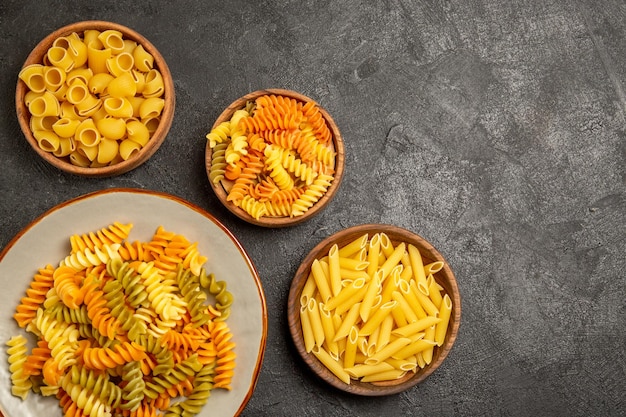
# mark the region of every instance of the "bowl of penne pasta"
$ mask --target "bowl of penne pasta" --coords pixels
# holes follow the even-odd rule
[[[81,21],[58,29],[48,35],[31,51],[18,75],[16,91],[16,112],[21,129],[30,146],[47,162],[65,172],[88,177],[108,177],[125,173],[146,162],[161,146],[172,124],[175,106],[175,94],[172,77],[166,62],[154,45],[136,31],[116,23],[103,21]]]
[[[340,185],[344,169],[344,149],[342,137],[336,124],[328,112],[312,99],[294,91],[282,89],[264,89],[247,94],[233,102],[218,117],[207,135],[205,158],[206,171],[211,186],[218,198],[229,211],[241,219],[252,224],[272,228],[292,226],[307,220],[319,213],[333,198]]]
[[[297,351],[311,370],[324,381],[341,390],[362,396],[379,396],[399,393],[423,381],[439,367],[448,355],[455,341],[460,323],[461,310],[460,295],[454,274],[441,254],[427,241],[415,233],[393,225],[364,224],[342,230],[319,243],[306,257],[296,272],[291,285],[288,300],[288,325]]]

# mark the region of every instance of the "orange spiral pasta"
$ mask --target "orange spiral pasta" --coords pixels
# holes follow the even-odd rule
[[[54,283],[53,273],[55,268],[48,264],[45,268],[40,268],[34,277],[30,284],[30,288],[26,290],[26,296],[21,299],[19,304],[13,317],[19,326],[23,328],[35,318],[37,310],[43,303],[45,301],[48,290],[53,287]]]

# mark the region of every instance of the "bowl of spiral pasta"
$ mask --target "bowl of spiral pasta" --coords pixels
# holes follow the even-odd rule
[[[454,274],[441,254],[427,240],[412,232],[394,225],[376,224],[363,224],[342,230],[320,242],[306,257],[296,272],[290,288],[287,312],[290,332],[297,350],[310,369],[323,380],[342,391],[365,396],[381,396],[402,392],[423,381],[441,365],[454,344],[460,323],[461,309],[460,296]]]
[[[283,227],[296,225],[316,215],[332,200],[340,185],[344,170],[344,149],[342,137],[336,124],[328,112],[312,99],[294,91],[282,89],[265,89],[250,93],[236,100],[221,113],[206,136],[206,170],[210,184],[218,198],[228,210],[241,219],[253,224],[266,227]]]
[[[158,149],[165,139],[172,123],[175,106],[175,94],[172,77],[164,58],[151,42],[135,30],[116,23],[103,21],[80,21],[55,30],[38,43],[28,56],[18,75],[15,100],[17,116],[22,132],[33,150],[47,162],[60,170],[73,174],[90,177],[108,177],[125,173],[146,162]]]
[[[10,241],[0,253],[0,284],[5,290],[0,293],[0,338],[7,354],[0,364],[0,411],[3,417],[120,416],[164,416],[233,417],[242,413],[255,388],[263,359],[267,332],[267,314],[264,294],[256,268],[238,240],[210,214],[188,202],[172,195],[137,189],[106,189],[74,198],[43,213]]]

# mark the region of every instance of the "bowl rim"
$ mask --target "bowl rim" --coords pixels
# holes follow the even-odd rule
[[[320,199],[301,216],[295,217],[263,217],[256,219],[240,208],[226,200],[227,194],[221,183],[215,184],[209,178],[209,184],[222,204],[234,215],[247,222],[261,227],[276,228],[294,226],[310,219],[321,212],[334,197],[341,183],[345,168],[345,150],[342,135],[332,116],[315,100],[301,93],[291,90],[279,88],[261,89],[245,94],[234,101],[223,110],[212,125],[211,130],[230,117],[234,111],[243,108],[246,102],[263,95],[280,95],[290,97],[303,102],[309,101],[315,104],[319,109],[333,135],[332,139],[336,154],[334,178],[326,192]],[[212,150],[207,139],[205,147],[205,166],[207,177],[209,176],[212,163]]]
[[[394,225],[381,223],[369,223],[352,226],[341,230],[327,237],[317,244],[305,257],[295,273],[289,289],[287,311],[288,325],[292,340],[299,355],[309,368],[316,376],[337,389],[350,393],[363,396],[382,396],[400,393],[422,382],[436,370],[444,361],[452,349],[459,331],[461,316],[461,300],[456,278],[448,263],[438,250],[429,242],[418,234]],[[408,241],[416,242],[420,245],[419,250],[424,258],[434,261],[439,260],[445,262],[442,270],[448,279],[448,284],[451,289],[448,293],[452,300],[453,306],[446,342],[441,347],[435,347],[437,353],[431,364],[418,371],[410,377],[401,378],[398,383],[365,383],[353,380],[349,385],[344,383],[330,371],[312,354],[305,351],[300,320],[300,294],[303,288],[313,260],[322,257],[338,239],[350,236],[356,238],[368,232],[369,237],[376,232],[385,232],[393,242]]]
[[[134,40],[143,46],[155,58],[155,67],[159,69],[164,81],[164,95],[165,103],[159,124],[147,143],[134,157],[116,164],[102,167],[81,167],[74,165],[43,150],[39,147],[30,128],[30,114],[23,101],[24,96],[28,90],[25,83],[18,76],[15,97],[16,114],[21,130],[32,149],[48,163],[65,172],[87,177],[108,177],[123,174],[137,167],[147,161],[159,148],[165,139],[172,125],[175,108],[175,92],[173,80],[170,70],[164,58],[155,46],[141,34],[133,29],[115,22],[100,20],[87,20],[69,24],[55,30],[46,36],[32,49],[20,70],[31,64],[41,63],[41,52],[47,51],[58,37],[69,35],[73,32],[81,33],[88,29],[103,30],[111,29],[120,31],[126,39]]]

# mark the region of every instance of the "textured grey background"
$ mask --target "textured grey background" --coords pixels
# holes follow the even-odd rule
[[[269,324],[266,357],[256,390],[243,416],[433,416],[626,416],[625,298],[626,242],[626,4],[622,1],[493,0],[387,1],[128,1],[3,1],[0,7],[0,169],[0,248],[37,216],[61,201],[107,187],[138,187],[179,195],[213,213],[241,240],[259,270],[267,297]],[[383,398],[362,398],[341,393],[318,382],[296,355],[287,330],[285,311],[289,283],[301,259],[322,239],[342,228],[366,222],[393,223],[426,237],[445,255],[456,274],[463,299],[463,316],[458,341],[444,365],[422,384],[402,394]],[[48,33],[66,24],[86,19],[111,20],[138,30],[160,49],[174,77],[177,100],[175,119],[166,142],[150,161],[132,172],[110,179],[87,179],[67,175],[41,162],[24,140],[15,117],[14,96],[17,74],[29,51]],[[346,177],[333,203],[315,219],[290,229],[268,230],[242,223],[219,205],[208,184],[204,168],[204,136],[222,109],[242,94],[269,87],[293,89],[314,98],[332,114],[346,141]]]

